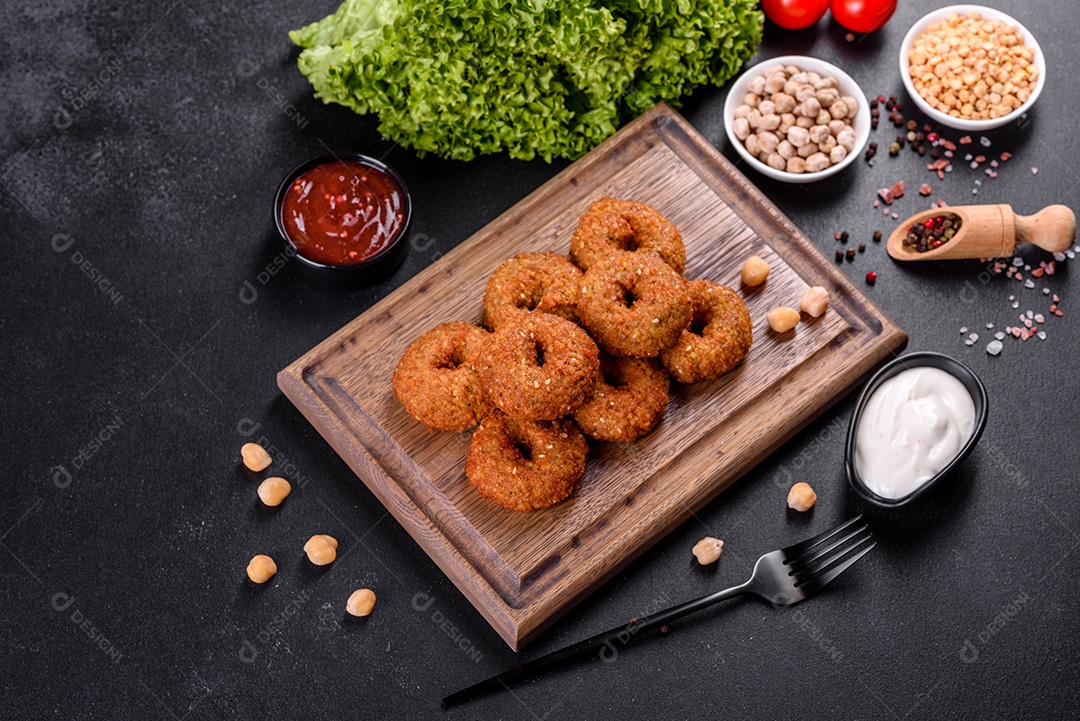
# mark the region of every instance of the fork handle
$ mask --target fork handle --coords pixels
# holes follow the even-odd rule
[[[442,701],[443,708],[447,708],[479,697],[562,666],[572,661],[595,654],[604,662],[613,662],[617,657],[620,649],[629,644],[637,635],[659,627],[714,604],[747,593],[751,587],[749,582],[695,599],[601,633],[513,668],[446,697]]]

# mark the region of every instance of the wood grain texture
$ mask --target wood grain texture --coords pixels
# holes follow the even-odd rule
[[[279,386],[507,642],[515,650],[788,439],[906,343],[906,335],[855,289],[759,191],[669,107],[659,104],[278,374]],[[656,430],[631,445],[592,443],[585,480],[570,500],[533,514],[510,511],[478,496],[464,477],[464,459],[471,432],[431,434],[407,414],[394,395],[389,378],[407,344],[434,325],[454,320],[480,322],[485,281],[496,266],[515,253],[552,250],[565,253],[578,218],[589,204],[603,195],[636,200],[655,206],[681,230],[687,247],[687,278],[707,278],[741,290],[755,327],[754,345],[744,365],[717,381],[685,386],[674,384],[670,406]],[[796,306],[808,285],[825,285],[833,301],[829,312],[780,337],[769,329],[764,314],[777,305]],[[773,266],[767,283],[756,289],[740,289],[738,277],[744,259],[759,254]]]

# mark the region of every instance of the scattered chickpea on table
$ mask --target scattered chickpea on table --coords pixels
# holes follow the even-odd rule
[[[781,306],[768,311],[766,318],[773,331],[779,333],[784,333],[794,329],[799,322],[801,318],[799,311],[793,308],[785,306]]]
[[[358,617],[365,617],[371,614],[376,601],[376,595],[369,589],[365,588],[354,591],[347,600],[346,609],[350,615]]]
[[[693,548],[692,552],[700,565],[709,565],[716,562],[720,558],[722,554],[724,543],[722,540],[712,537],[705,537],[698,541]]]
[[[242,459],[245,466],[252,471],[259,472],[270,466],[272,462],[271,458],[264,448],[255,443],[247,443],[242,446],[241,451]]]
[[[266,506],[275,507],[281,504],[291,491],[291,485],[286,479],[278,477],[271,477],[263,480],[256,491],[260,499]]]
[[[338,542],[334,537],[324,534],[315,534],[304,544],[304,550],[310,562],[315,565],[320,566],[324,566],[333,562],[336,558],[336,550],[338,546]]]
[[[246,570],[248,578],[254,583],[261,584],[266,582],[275,575],[277,571],[277,567],[272,558],[266,555],[260,554],[253,557],[249,563]]]
[[[800,307],[803,312],[814,318],[821,317],[827,309],[829,304],[829,298],[828,291],[824,288],[820,286],[813,286],[806,291],[800,302]]]
[[[788,494],[787,499],[788,507],[796,511],[803,512],[807,511],[815,505],[817,499],[817,495],[809,484],[804,482],[800,482],[793,485]]]
[[[765,260],[756,255],[751,255],[745,262],[741,272],[741,279],[743,284],[747,286],[754,287],[760,285],[765,282],[770,272],[770,266]]]

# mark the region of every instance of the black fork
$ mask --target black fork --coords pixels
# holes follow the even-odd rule
[[[613,659],[634,637],[725,600],[747,594],[754,594],[778,606],[788,606],[804,600],[818,591],[846,570],[876,545],[859,515],[824,533],[797,544],[765,554],[756,562],[751,578],[743,584],[695,599],[599,634],[511,669],[446,697],[442,701],[443,707],[450,707],[479,697],[593,654],[608,660]]]

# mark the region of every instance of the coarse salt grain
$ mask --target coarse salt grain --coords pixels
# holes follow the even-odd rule
[[[996,356],[1001,353],[1003,348],[1003,344],[998,340],[994,340],[987,344],[986,350],[988,354],[992,356]]]

